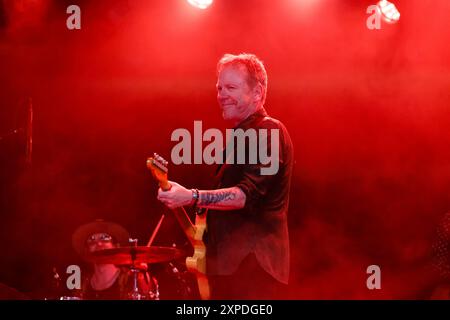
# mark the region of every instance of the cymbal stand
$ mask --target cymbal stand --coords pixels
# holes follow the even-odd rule
[[[136,259],[136,252],[135,250],[131,250],[131,257],[132,263],[130,269],[131,274],[132,272],[133,278],[133,287],[131,293],[129,293],[129,297],[133,300],[142,300],[143,296],[139,291],[138,282],[138,275],[140,271],[140,269],[136,267],[135,263],[134,262]],[[134,247],[137,247],[137,239],[129,239],[129,243],[133,243]]]

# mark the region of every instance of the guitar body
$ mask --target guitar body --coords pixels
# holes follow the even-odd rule
[[[194,249],[193,256],[186,258],[186,265],[188,270],[196,275],[200,296],[202,300],[206,300],[210,298],[210,292],[208,279],[206,275],[206,247],[203,241],[203,236],[207,228],[207,213],[196,214],[195,225],[193,225],[188,215],[183,207],[173,209],[174,214],[176,218]],[[147,165],[163,191],[167,191],[171,189],[171,186],[168,180],[167,162],[156,154],[152,157],[147,159]]]
[[[210,294],[209,283],[208,279],[206,275],[206,247],[202,239],[207,227],[206,222],[207,214],[206,212],[200,215],[196,215],[195,223],[196,231],[194,237],[195,240],[193,244],[194,252],[193,257],[186,257],[186,265],[188,270],[196,275],[199,292],[202,299],[206,300],[210,298]]]
[[[205,212],[204,214],[196,216],[195,225],[196,231],[195,229],[193,248],[194,246],[194,252],[193,256],[186,259],[186,264],[189,271],[196,272],[200,272],[204,274],[206,273],[206,248],[204,243],[202,239],[207,227],[206,224],[206,218],[207,214]]]

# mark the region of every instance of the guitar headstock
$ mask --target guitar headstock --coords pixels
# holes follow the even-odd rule
[[[170,189],[170,185],[168,182],[168,167],[167,169],[168,162],[163,158],[156,153],[154,153],[153,157],[149,157],[146,162],[147,166],[147,167],[158,182],[163,190],[167,190]]]

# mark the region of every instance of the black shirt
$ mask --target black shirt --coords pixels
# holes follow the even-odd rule
[[[266,129],[267,135],[267,148],[262,147],[259,140],[257,150],[259,154],[269,151],[278,144],[278,154],[279,166],[276,174],[262,175],[261,168],[270,168],[271,164],[263,165],[259,156],[257,162],[253,164],[249,163],[249,139],[245,145],[246,155],[245,164],[227,163],[219,166],[216,177],[217,181],[217,188],[239,187],[246,194],[246,201],[244,209],[228,211],[210,210],[208,214],[208,228],[205,240],[207,247],[207,273],[213,275],[229,275],[235,272],[242,260],[250,253],[254,253],[261,267],[280,282],[287,283],[289,276],[289,241],[287,221],[287,215],[289,200],[289,193],[293,163],[293,148],[291,140],[285,126],[279,121],[267,116],[265,109],[261,109],[238,125],[235,129],[255,129],[258,134],[262,129]],[[272,136],[278,134],[279,140],[272,145]],[[234,147],[236,156],[237,142]]]

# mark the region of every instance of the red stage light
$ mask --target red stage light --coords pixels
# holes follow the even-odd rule
[[[212,4],[213,0],[187,0],[191,5],[201,9],[205,9],[207,8]]]
[[[378,2],[377,6],[381,16],[384,21],[388,23],[396,23],[398,22],[400,18],[400,14],[398,10],[393,3],[389,3],[391,2],[384,0],[382,0]]]

